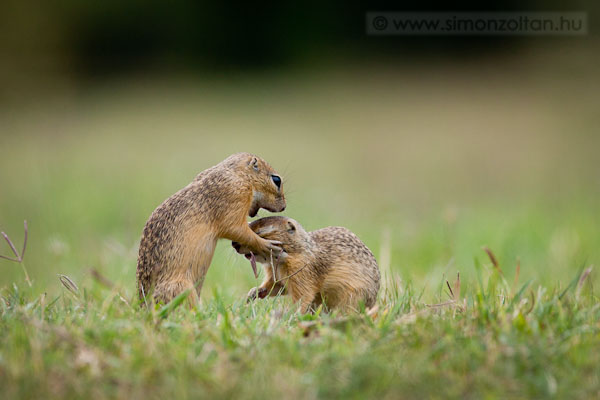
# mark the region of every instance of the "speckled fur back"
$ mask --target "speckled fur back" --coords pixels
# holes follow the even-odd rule
[[[351,231],[343,227],[327,227],[308,233],[316,245],[315,259],[319,261],[317,268],[323,269],[323,272],[331,283],[326,289],[332,290],[337,284],[342,288],[353,285],[358,286],[364,289],[364,299],[366,307],[371,307],[375,305],[380,283],[380,274],[377,262],[374,255],[364,243]]]
[[[368,269],[373,269],[377,271],[377,277],[379,277],[379,272],[376,260],[373,254],[367,246],[352,232],[348,229],[343,227],[328,227],[310,232],[309,234],[313,241],[318,244],[318,249],[322,259],[329,259],[333,261],[337,258],[351,259]]]

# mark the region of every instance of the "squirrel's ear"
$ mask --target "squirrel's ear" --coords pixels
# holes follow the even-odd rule
[[[287,229],[289,233],[294,233],[296,230],[296,228],[294,224],[290,221],[288,221],[287,224]]]
[[[256,171],[258,171],[258,161],[256,157],[253,157],[250,162],[249,165],[250,166]]]

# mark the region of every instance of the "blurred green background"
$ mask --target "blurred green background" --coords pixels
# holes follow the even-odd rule
[[[473,276],[475,256],[484,261],[483,244],[494,250],[507,277],[512,278],[518,258],[522,275],[552,286],[565,285],[583,267],[600,262],[600,169],[598,41],[593,31],[586,37],[494,38],[365,37],[364,11],[399,9],[385,2],[320,5],[232,8],[204,3],[113,2],[85,3],[64,1],[57,4],[10,1],[3,5],[0,114],[0,226],[20,247],[23,219],[29,222],[29,243],[24,261],[38,291],[55,292],[59,287],[57,273],[67,274],[84,286],[90,282],[93,267],[134,295],[137,248],[144,223],[154,208],[199,173],[237,151],[250,151],[263,157],[283,176],[288,204],[285,213],[311,230],[330,225],[343,225],[357,233],[376,254],[383,270],[425,289],[426,296],[433,296],[447,275]],[[218,247],[202,294],[209,297],[216,286],[229,296],[242,297],[255,282],[249,265],[223,241]],[[0,259],[0,288],[24,281],[19,265]],[[544,9],[596,10],[588,3],[545,3]],[[496,1],[487,5],[491,9],[511,10],[515,4]],[[0,243],[0,254],[11,255],[8,245]],[[455,9],[473,9],[474,4],[466,1]],[[543,7],[533,0],[529,9]]]

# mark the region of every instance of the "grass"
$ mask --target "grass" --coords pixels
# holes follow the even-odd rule
[[[8,234],[15,248],[0,243],[0,255],[20,259],[24,219],[28,221],[27,251],[21,263],[0,259],[0,384],[3,398],[265,398],[272,395],[288,398],[589,398],[600,397],[600,307],[597,296],[600,232],[597,156],[597,93],[593,90],[597,77],[592,67],[568,64],[585,80],[563,76],[560,59],[542,64],[518,58],[468,66],[389,71],[368,66],[365,70],[323,71],[307,76],[242,77],[208,82],[189,79],[98,86],[0,110],[0,229]],[[252,151],[267,159],[283,176],[288,205],[285,213],[311,230],[330,225],[343,225],[356,232],[375,253],[385,278],[375,316],[301,315],[286,297],[246,304],[244,296],[257,283],[246,260],[236,255],[227,242],[220,242],[203,288],[201,305],[196,311],[174,306],[149,310],[138,307],[135,290],[135,265],[141,228],[154,208],[198,173],[236,151]],[[24,262],[32,284],[25,282]]]
[[[230,298],[215,290],[195,313],[179,306],[167,314],[159,310],[140,309],[133,298],[123,298],[118,289],[107,289],[98,283],[79,290],[72,288],[55,297],[44,295],[35,297],[17,286],[4,292],[1,304],[2,354],[0,380],[6,398],[125,398],[211,398],[283,396],[287,398],[398,398],[473,398],[496,397],[527,398],[592,398],[598,396],[599,382],[600,308],[587,280],[574,279],[575,284],[561,290],[519,282],[511,287],[491,264],[481,265],[481,283],[467,281],[455,286],[441,305],[423,303],[419,289],[389,279],[375,318],[362,314],[344,319],[335,315],[300,316],[292,305],[282,306],[279,298],[249,304]]]

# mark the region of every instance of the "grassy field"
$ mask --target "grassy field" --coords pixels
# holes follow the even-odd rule
[[[27,285],[21,265],[0,259],[0,386],[3,398],[264,398],[279,396],[286,398],[597,398],[600,394],[600,305],[596,291],[600,253],[600,189],[597,75],[590,64],[523,56],[510,60],[392,70],[377,66],[294,74],[128,81],[80,89],[4,107],[0,111],[0,228],[21,248],[24,219],[29,223],[29,240],[23,263],[33,283]],[[298,220],[308,231],[329,225],[344,225],[358,234],[377,256],[385,280],[375,316],[301,315],[286,297],[245,304],[245,293],[256,284],[249,264],[224,241],[218,245],[202,294],[202,305],[194,312],[184,308],[147,310],[137,307],[135,280],[137,247],[143,225],[154,208],[202,170],[241,150],[263,156],[283,175],[288,205],[285,214]],[[62,285],[57,274],[64,274],[77,286]],[[0,254],[11,255],[9,245],[1,243]],[[496,266],[482,247],[494,252]]]

